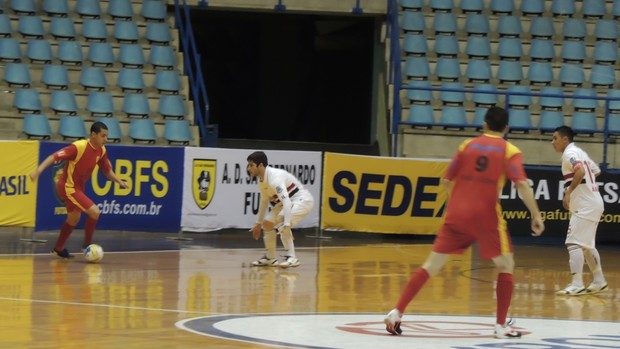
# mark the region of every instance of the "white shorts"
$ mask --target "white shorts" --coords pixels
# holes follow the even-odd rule
[[[579,245],[586,248],[595,248],[595,240],[597,227],[600,222],[585,219],[574,215],[572,215],[569,222],[569,225],[566,239],[565,244],[574,244]]]
[[[294,227],[304,218],[310,213],[314,205],[314,201],[312,195],[308,192],[299,192],[291,198],[292,203],[291,218],[291,227]],[[266,220],[273,222],[277,225],[278,223],[282,223],[284,219],[282,209],[282,205],[280,204],[272,208],[271,212],[267,216]]]

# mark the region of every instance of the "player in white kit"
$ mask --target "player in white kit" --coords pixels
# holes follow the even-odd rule
[[[300,263],[296,255],[291,228],[297,225],[303,218],[309,214],[313,207],[314,201],[312,194],[306,190],[297,178],[287,171],[268,166],[268,160],[266,154],[260,150],[249,155],[247,159],[248,163],[247,168],[249,174],[253,177],[258,177],[258,186],[261,194],[261,198],[256,223],[250,230],[255,239],[259,239],[262,231],[266,251],[265,255],[256,261],[252,262],[252,266],[264,266],[297,267]],[[276,237],[278,233],[286,251],[283,262],[278,262],[276,255]],[[274,205],[265,218],[269,204]]]
[[[603,275],[599,253],[595,247],[596,230],[604,209],[604,204],[595,177],[599,175],[601,171],[598,165],[590,158],[586,152],[573,143],[574,132],[569,126],[562,126],[555,129],[552,140],[552,144],[555,150],[562,153],[562,172],[565,182],[565,191],[562,205],[571,212],[571,216],[565,243],[569,253],[569,264],[572,277],[571,283],[565,288],[555,293],[559,295],[569,295],[573,296],[596,293],[606,290],[608,285]],[[594,279],[588,287],[584,287],[582,272],[585,258]]]

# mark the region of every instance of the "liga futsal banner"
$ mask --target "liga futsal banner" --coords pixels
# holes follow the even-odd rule
[[[251,228],[255,223],[260,201],[260,194],[256,178],[252,178],[246,173],[247,157],[254,151],[246,150],[215,148],[189,148],[185,149],[185,169],[183,183],[183,201],[181,219],[182,230],[200,232],[216,230],[224,228]],[[308,216],[301,221],[298,227],[318,227],[321,186],[322,160],[321,152],[286,151],[267,150],[266,153],[270,166],[286,170],[295,175],[312,194],[315,200],[314,208]]]
[[[388,233],[399,234],[435,234],[441,224],[446,198],[445,190],[441,186],[441,179],[449,166],[449,162],[351,155],[332,153],[325,153],[323,182],[322,229]]]
[[[85,194],[100,208],[101,216],[96,228],[110,230],[179,232],[183,169],[183,147],[134,146],[106,145],[108,157],[117,176],[130,184],[130,188],[125,189],[110,181],[96,168],[86,185]],[[44,171],[38,180],[38,189],[36,223],[36,230],[57,230],[66,218],[66,207],[56,192],[56,184],[63,169],[64,161],[53,165]],[[41,142],[40,161],[68,144],[64,143]],[[84,216],[77,228],[83,227]]]
[[[38,142],[34,141],[0,141],[0,208],[0,226],[14,226],[35,227],[35,213],[37,189],[35,184],[30,181],[28,174],[36,169],[39,149]]]

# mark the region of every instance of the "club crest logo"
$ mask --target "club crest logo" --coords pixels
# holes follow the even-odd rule
[[[215,189],[216,166],[217,160],[199,159],[193,159],[192,191],[195,202],[200,209],[205,209],[210,203],[214,195]]]

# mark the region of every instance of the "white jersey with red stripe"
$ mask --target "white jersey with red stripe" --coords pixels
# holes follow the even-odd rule
[[[563,152],[562,157],[562,173],[566,182],[567,180],[566,188],[570,183],[574,175],[576,166],[582,166],[585,173],[582,183],[578,185],[572,193],[570,198],[569,209],[573,215],[586,219],[594,221],[599,221],[604,210],[604,205],[603,200],[596,182],[596,177],[601,171],[598,165],[589,157],[587,153],[573,143],[570,143]]]
[[[299,180],[292,174],[284,170],[275,168],[269,166],[265,168],[264,180],[257,183],[261,194],[261,200],[258,217],[260,223],[262,220],[269,202],[275,205],[282,205],[282,211],[285,225],[291,226],[291,212],[292,202],[296,199],[309,196],[311,199],[311,193],[305,189]]]

